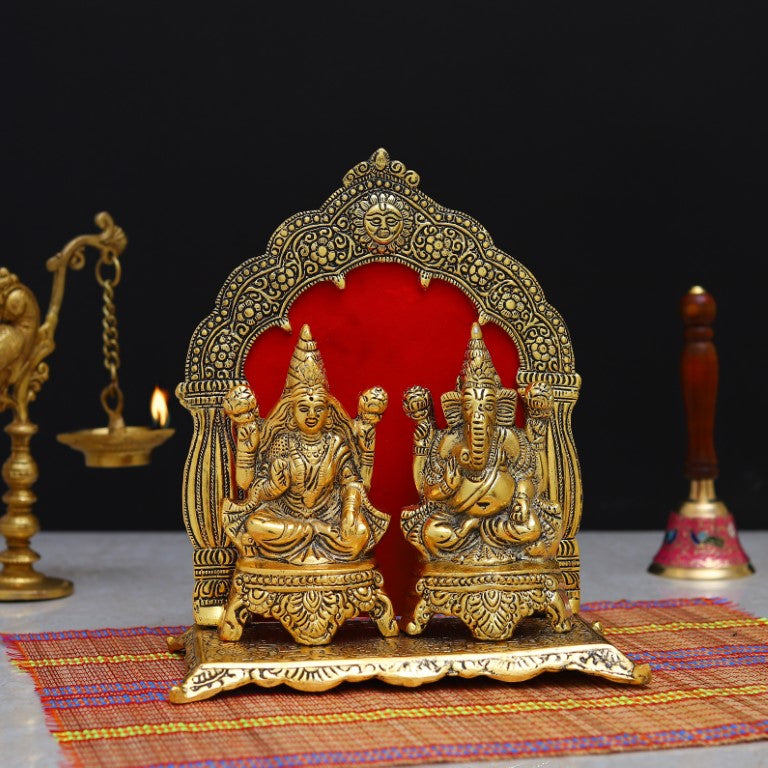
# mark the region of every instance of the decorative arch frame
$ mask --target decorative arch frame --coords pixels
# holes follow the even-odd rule
[[[518,387],[543,380],[553,388],[555,405],[547,442],[550,498],[558,500],[563,511],[563,535],[558,556],[573,609],[579,610],[579,556],[576,536],[582,512],[582,488],[579,464],[571,427],[571,414],[579,394],[580,376],[576,373],[570,335],[560,314],[548,303],[534,275],[518,261],[497,247],[486,229],[470,215],[443,207],[419,189],[420,176],[380,148],[367,160],[356,165],[343,177],[343,183],[319,209],[297,213],[284,221],[270,237],[265,254],[243,262],[228,277],[217,296],[213,310],[195,329],[188,348],[184,380],[177,386],[177,398],[192,414],[194,431],[184,470],[182,502],[185,525],[192,544],[195,580],[193,603],[196,624],[218,624],[235,560],[235,550],[227,545],[216,514],[221,500],[231,493],[232,435],[220,403],[232,386],[246,382],[243,368],[251,346],[258,336],[275,325],[290,331],[288,313],[297,296],[321,281],[331,281],[343,289],[347,272],[372,262],[395,262],[415,269],[425,287],[433,277],[452,283],[476,305],[481,324],[495,322],[513,339],[519,354]],[[377,236],[367,211],[376,206],[391,211],[395,225],[385,237]]]

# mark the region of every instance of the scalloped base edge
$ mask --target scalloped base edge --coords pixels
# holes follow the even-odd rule
[[[288,640],[277,622],[260,622],[248,628],[241,641],[229,643],[220,640],[215,629],[193,626],[184,635],[167,638],[170,650],[185,652],[189,671],[184,680],[170,690],[170,701],[177,704],[197,701],[249,684],[270,688],[283,684],[294,689],[313,692],[328,690],[342,683],[353,683],[376,679],[395,685],[415,687],[449,676],[468,678],[484,676],[505,682],[517,682],[530,679],[544,672],[577,671],[623,683],[641,685],[650,682],[651,671],[648,664],[636,665],[602,636],[597,628],[575,615],[573,629],[566,633],[555,633],[543,619],[529,619],[522,623],[519,637],[499,643],[472,639],[456,619],[436,619],[430,636],[383,638],[378,636],[370,621],[351,621],[337,642],[322,648],[301,646]]]

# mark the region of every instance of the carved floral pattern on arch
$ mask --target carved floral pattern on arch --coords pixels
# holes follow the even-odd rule
[[[349,237],[344,233],[331,226],[323,226],[309,231],[297,240],[293,248],[293,252],[297,264],[304,275],[313,277],[323,272],[334,273],[348,264],[355,254],[355,250]],[[289,253],[285,258],[291,258]]]
[[[537,363],[550,369],[556,366],[557,345],[549,328],[543,326],[535,326],[528,331],[525,336],[525,343],[530,352],[534,362],[535,367]]]
[[[426,255],[426,266],[447,271],[451,271],[458,268],[461,262],[477,252],[465,233],[454,227],[442,225],[427,221],[414,235],[410,251],[415,254],[422,253]]]
[[[440,206],[418,189],[419,177],[382,150],[366,162],[358,164],[345,177],[344,182],[318,210],[295,214],[280,225],[271,236],[266,255],[247,261],[231,274],[213,312],[199,326],[191,342],[187,365],[187,379],[230,379],[239,375],[251,339],[271,326],[285,324],[292,301],[312,283],[326,278],[342,283],[346,272],[369,261],[385,258],[410,266],[423,276],[438,277],[459,286],[477,306],[482,318],[499,323],[519,343],[522,368],[538,372],[573,374],[573,357],[569,336],[560,316],[546,301],[536,280],[524,266],[495,246],[486,230],[472,217]],[[225,337],[231,348],[226,361],[219,359],[221,338]]]
[[[511,280],[507,279],[492,286],[488,295],[490,304],[504,317],[515,323],[526,325],[531,321],[533,316],[530,304],[521,290]]]
[[[264,328],[281,320],[305,281],[339,274],[360,252],[347,235],[328,224],[321,226],[314,224],[307,227],[303,226],[293,235],[282,240],[283,249],[274,254],[250,260],[230,276],[220,301],[220,309],[216,316],[194,335],[204,337],[193,350],[196,357],[205,359],[204,377],[217,378],[225,371],[229,378],[240,375],[235,370],[238,361],[244,358],[242,351],[256,328]]]
[[[244,292],[239,300],[235,310],[235,318],[238,324],[243,324],[243,330],[247,330],[251,325],[260,321],[266,316],[267,312],[265,307],[262,303],[262,294],[257,288],[253,287]]]

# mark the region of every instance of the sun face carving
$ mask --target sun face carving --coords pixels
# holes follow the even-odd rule
[[[393,253],[404,246],[410,234],[411,220],[402,201],[392,194],[376,193],[368,196],[357,205],[354,214],[355,234],[370,251],[380,253]]]
[[[381,201],[374,204],[366,211],[363,220],[367,234],[374,240],[382,245],[389,244],[402,230],[403,222],[401,213],[395,206],[385,202]]]

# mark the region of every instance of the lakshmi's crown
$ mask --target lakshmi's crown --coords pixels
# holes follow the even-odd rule
[[[315,341],[313,340],[309,326],[305,324],[302,329],[291,359],[283,392],[283,396],[289,396],[308,391],[317,392],[321,391],[326,392],[328,388],[327,379],[323,363]]]

